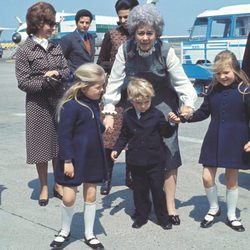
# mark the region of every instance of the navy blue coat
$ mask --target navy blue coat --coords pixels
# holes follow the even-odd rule
[[[60,118],[58,130],[59,144],[59,158],[58,165],[56,169],[56,182],[65,186],[77,186],[83,183],[94,183],[101,182],[105,179],[106,165],[105,156],[101,133],[104,131],[104,126],[101,124],[99,114],[99,106],[98,102],[89,99],[85,97],[78,98],[82,105],[73,99],[64,104],[60,114]],[[68,159],[72,159],[74,167],[75,174],[74,178],[70,178],[64,175],[64,160]]]
[[[250,153],[245,153],[243,149],[244,145],[250,140],[249,122],[250,118],[250,94],[246,94],[243,96],[238,90],[238,83],[234,83],[229,86],[224,86],[220,84],[216,85],[204,99],[204,101],[198,110],[194,113],[193,118],[189,121],[192,122],[201,121],[207,118],[211,115],[211,120],[202,145],[199,162],[205,166],[229,168],[242,169],[250,169]],[[246,86],[242,86],[241,89],[244,90]]]
[[[163,141],[163,137],[167,138],[171,136],[174,132],[176,130],[176,126],[171,126],[164,116],[163,113],[154,107],[151,107],[150,109],[143,113],[140,119],[138,119],[136,113],[135,109],[131,107],[124,112],[122,129],[114,148],[119,154],[128,143],[128,148],[126,158],[127,163],[130,164],[140,166],[146,166],[160,163],[166,161],[167,147]]]
[[[94,37],[90,34],[88,32],[88,36],[90,41],[92,52],[93,53],[89,54],[84,43],[77,30],[75,30],[75,31],[65,36],[60,40],[60,44],[62,48],[63,52],[64,55],[68,62],[68,65],[71,71],[72,72],[73,72],[81,65],[85,63],[92,62],[94,62],[95,49],[94,45],[95,41]]]

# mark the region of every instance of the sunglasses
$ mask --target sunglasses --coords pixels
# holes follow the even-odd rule
[[[49,25],[51,28],[58,25],[57,24],[56,22],[51,20],[52,21],[46,21],[45,23]]]

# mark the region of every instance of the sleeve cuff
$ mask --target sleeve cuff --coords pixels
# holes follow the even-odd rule
[[[115,111],[115,106],[112,104],[106,104],[103,109],[102,113],[106,115],[111,114],[111,115],[116,114],[118,113]]]

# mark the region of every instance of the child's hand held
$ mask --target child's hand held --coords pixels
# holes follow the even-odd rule
[[[174,123],[180,123],[181,121],[179,117],[173,112],[170,112],[167,117],[168,121]]]
[[[250,152],[250,141],[248,141],[244,146],[244,151],[246,152]]]

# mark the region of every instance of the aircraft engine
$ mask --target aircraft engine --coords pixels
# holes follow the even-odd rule
[[[26,39],[28,35],[26,33],[22,32],[23,33],[15,32],[12,36],[12,40],[14,43],[19,45],[23,43]]]

